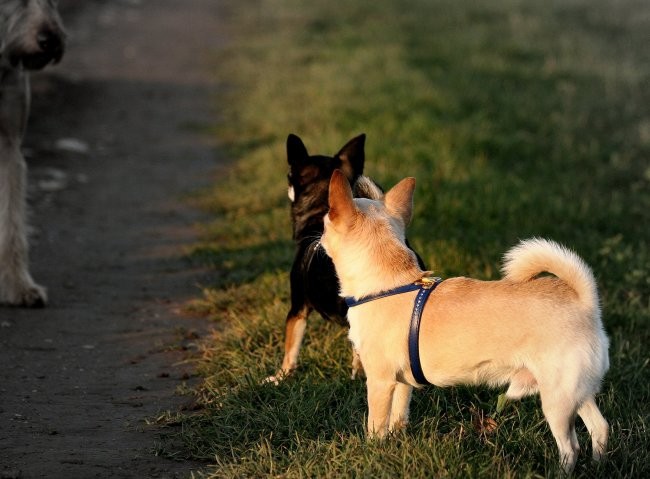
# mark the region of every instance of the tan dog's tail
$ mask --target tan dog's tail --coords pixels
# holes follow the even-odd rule
[[[599,309],[599,303],[596,283],[593,273],[589,267],[576,253],[553,241],[539,238],[532,238],[521,242],[506,253],[504,257],[504,264],[502,270],[506,279],[516,282],[525,282],[543,272],[549,272],[566,282],[577,294],[581,303],[588,309],[594,311]]]

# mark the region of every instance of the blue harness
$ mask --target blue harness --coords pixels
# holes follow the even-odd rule
[[[428,298],[431,293],[443,280],[438,277],[430,277],[426,276],[421,279],[413,283],[398,287],[394,289],[372,295],[365,296],[358,299],[351,297],[344,298],[349,308],[356,306],[375,300],[394,295],[418,290],[414,305],[410,323],[408,342],[409,352],[409,357],[412,373],[417,383],[425,385],[432,384],[427,381],[422,370],[419,351],[419,333],[422,313]]]

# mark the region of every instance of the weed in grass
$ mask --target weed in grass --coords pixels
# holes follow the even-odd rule
[[[311,318],[299,373],[277,387],[260,383],[279,361],[289,288],[287,273],[292,255],[284,144],[288,132],[298,133],[319,151],[335,151],[345,139],[362,132],[368,134],[366,172],[388,187],[404,176],[416,176],[415,217],[408,234],[413,245],[439,276],[464,275],[487,279],[499,278],[500,256],[521,237],[548,236],[575,249],[594,269],[600,286],[606,328],[611,338],[611,368],[598,401],[611,426],[610,454],[602,465],[591,462],[587,434],[581,425],[578,432],[582,449],[575,477],[650,477],[650,464],[647,460],[650,387],[650,234],[650,110],[649,4],[637,0],[536,2],[501,0],[491,2],[407,0],[343,0],[223,2],[233,34],[231,46],[220,58],[219,74],[229,86],[220,100],[224,118],[214,132],[235,161],[227,179],[218,183],[202,202],[215,216],[193,258],[216,269],[215,284],[206,285],[200,308],[218,323],[214,338],[207,344],[200,370],[206,381],[196,392],[205,410],[180,418],[186,454],[211,462],[205,477],[546,477],[559,475],[555,444],[543,419],[538,399],[530,398],[496,413],[498,391],[480,388],[430,389],[414,393],[411,424],[407,430],[379,443],[365,443],[365,389],[362,381],[347,381],[349,354],[345,330]]]

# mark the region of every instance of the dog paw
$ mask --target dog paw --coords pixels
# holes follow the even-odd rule
[[[22,300],[20,304],[23,306],[33,308],[42,308],[46,306],[47,302],[47,293],[45,288],[38,285],[34,285],[23,293]]]
[[[286,371],[281,369],[274,375],[272,375],[266,378],[262,381],[263,384],[267,384],[269,383],[274,384],[276,387],[290,375],[292,371]]]
[[[5,297],[3,303],[13,306],[31,308],[43,308],[47,303],[47,293],[45,288],[36,284],[31,284],[19,289],[18,289],[6,298]]]
[[[282,379],[278,376],[273,375],[266,378],[261,382],[264,384],[272,384],[276,386],[278,386],[281,380]]]

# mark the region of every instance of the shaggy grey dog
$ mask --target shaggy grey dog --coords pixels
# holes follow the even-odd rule
[[[64,51],[65,33],[54,0],[0,0],[0,303],[20,306],[37,307],[44,306],[47,300],[46,290],[34,282],[28,270],[28,247],[26,227],[26,164],[20,149],[28,116],[30,95],[28,71],[41,69],[50,63],[60,61]]]

